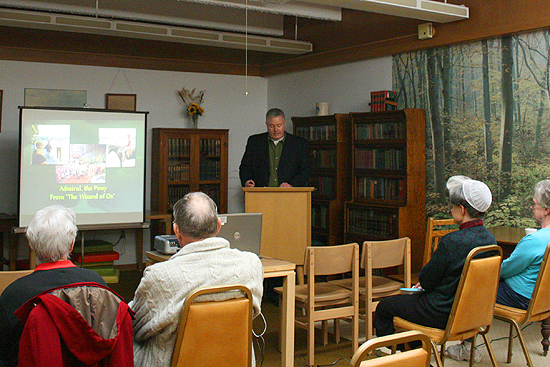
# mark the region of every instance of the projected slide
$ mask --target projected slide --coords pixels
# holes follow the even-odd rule
[[[73,110],[21,108],[21,114],[19,216],[20,226],[26,226],[34,212],[48,205],[57,204],[72,208],[77,214],[78,224],[101,224],[142,222],[144,215],[146,113],[118,112],[83,109]]]

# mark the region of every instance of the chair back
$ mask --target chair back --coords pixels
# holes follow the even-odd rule
[[[451,312],[445,332],[445,338],[452,334],[455,341],[457,335],[462,335],[464,339],[477,334],[481,328],[486,328],[491,325],[493,318],[500,273],[500,268],[502,257],[502,249],[496,245],[488,245],[475,248],[471,250],[466,259],[463,269]]]
[[[435,347],[428,336],[421,332],[415,330],[372,339],[364,343],[354,354],[351,361],[351,367],[399,367],[403,366],[412,367],[429,367],[431,356],[433,353],[437,365],[441,367],[441,363]],[[373,355],[376,349],[383,347],[392,349],[398,344],[408,343],[414,341],[421,341],[423,347],[405,351],[401,353],[388,355],[376,358]]]
[[[423,265],[425,265],[430,261],[432,253],[437,249],[440,238],[451,232],[458,230],[458,226],[453,219],[439,219],[429,218],[427,224],[426,239],[425,244],[423,261]]]
[[[24,276],[31,274],[34,270],[22,270],[18,271],[0,271],[0,296],[4,290],[13,282],[18,279]]]
[[[304,273],[309,276],[310,274],[319,275],[326,275],[341,274],[353,271],[355,250],[358,245],[357,243],[353,243],[349,244],[332,246],[323,246],[307,247],[305,252],[304,269]]]
[[[366,269],[366,274],[371,274],[373,269],[381,269],[399,266],[403,266],[405,275],[404,279],[406,288],[410,286],[411,268],[411,240],[407,237],[402,238],[382,241],[365,241],[363,244],[363,249],[361,257],[361,267]]]
[[[252,296],[250,290],[242,285],[225,285],[199,288],[188,295],[184,303],[171,362],[171,367],[196,366],[239,366],[248,367],[252,365]],[[234,292],[238,298],[201,302],[197,297],[224,292]],[[224,296],[218,295],[219,299]]]
[[[550,263],[549,259],[550,253],[550,241],[546,248],[546,249],[532,295],[527,311],[526,320],[535,321],[544,320],[550,316],[550,292],[547,291],[550,289]]]

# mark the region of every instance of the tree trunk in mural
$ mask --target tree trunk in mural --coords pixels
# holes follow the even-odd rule
[[[451,122],[452,100],[451,96],[452,92],[452,85],[451,78],[452,72],[450,48],[446,47],[438,54],[441,59],[440,63],[442,91],[442,116],[443,136],[445,157],[452,157],[452,147],[450,138],[451,134]]]
[[[432,142],[434,166],[434,183],[435,191],[438,203],[445,203],[446,199],[445,194],[445,164],[444,144],[443,129],[441,121],[439,102],[439,95],[436,80],[437,80],[436,71],[436,57],[432,48],[426,51],[427,64],[428,97],[430,109],[432,133]]]
[[[489,73],[489,60],[487,39],[481,40],[482,54],[482,66],[483,104],[485,127],[484,131],[485,143],[485,160],[491,170],[493,161],[492,153],[493,147],[491,131],[490,129],[491,125],[491,103],[490,96]]]
[[[513,128],[513,104],[514,100],[513,93],[513,64],[512,41],[512,37],[503,37],[501,41],[501,61],[502,65],[501,76],[502,104],[501,131],[501,145],[500,170],[500,192],[502,196],[500,199],[504,198],[510,195],[511,191],[512,152]]]

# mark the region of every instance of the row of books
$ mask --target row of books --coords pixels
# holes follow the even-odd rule
[[[219,166],[221,165],[219,160],[200,160],[200,169],[199,174],[200,180],[219,180],[221,171]]]
[[[190,163],[184,163],[180,164],[174,165],[169,165],[168,168],[168,181],[186,181],[190,180]]]
[[[356,139],[406,139],[406,133],[405,124],[401,122],[387,122],[385,123],[360,124],[356,124]]]
[[[368,149],[356,148],[355,153],[355,168],[360,169],[374,169],[397,170],[401,170],[405,169],[405,154],[403,149],[396,149],[392,148],[384,149]]]
[[[220,156],[221,154],[221,140],[219,139],[201,139],[200,142],[200,152],[201,156]]]
[[[190,154],[191,147],[191,143],[190,139],[169,138],[168,141],[168,155],[171,156],[189,156]]]
[[[406,185],[404,179],[383,178],[363,177],[357,177],[357,196],[360,198],[389,200],[401,200],[406,198]]]
[[[176,186],[168,186],[168,192],[167,190],[168,198],[168,205],[170,209],[172,209],[175,203],[184,196],[191,191],[189,185],[178,185]]]
[[[185,195],[190,192],[189,185],[174,185],[168,187],[168,204],[169,208],[173,209],[174,204]],[[200,185],[199,190],[207,195],[218,205],[220,205],[220,199],[221,195],[219,185]]]
[[[396,101],[397,97],[397,93],[394,91],[389,91],[386,90],[382,91],[375,91],[371,92],[371,100],[370,104],[371,108],[371,111],[386,111],[395,110],[397,107],[397,103]]]
[[[312,176],[310,179],[310,184],[318,190],[314,194],[325,196],[331,196],[335,195],[335,185],[336,181],[334,176]]]
[[[385,238],[395,238],[397,235],[397,214],[389,212],[377,211],[367,209],[365,210],[349,209],[348,214],[348,232],[368,236],[373,236]]]
[[[324,149],[320,150],[315,150],[315,149],[310,152],[312,153],[313,165],[314,168],[335,168],[337,161],[337,154],[336,150],[328,150]]]
[[[219,185],[200,185],[198,189],[210,197],[216,204],[216,205],[220,206],[221,193]]]
[[[328,208],[327,206],[319,205],[315,205],[313,206],[312,207],[312,226],[326,229],[327,227],[329,213]]]
[[[302,126],[296,127],[296,135],[301,137],[309,141],[334,140],[336,140],[336,127],[335,123],[330,125]]]
[[[102,240],[84,240],[84,257],[82,262],[82,248],[79,246],[75,246],[71,258],[75,264],[94,271],[104,278],[107,283],[118,283],[119,279],[119,270],[115,268],[114,261],[119,260],[119,254],[113,250],[113,244]]]

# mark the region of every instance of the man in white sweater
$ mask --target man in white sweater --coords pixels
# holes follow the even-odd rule
[[[221,225],[217,212],[216,204],[204,193],[194,192],[186,195],[174,205],[174,219],[173,230],[182,248],[167,261],[155,264],[146,268],[142,279],[135,293],[134,299],[128,304],[136,312],[134,324],[134,354],[135,366],[154,366],[158,367],[169,366],[176,337],[177,326],[186,296],[198,287],[228,284],[242,284],[250,288],[253,298],[254,317],[259,315],[263,288],[263,268],[259,257],[252,253],[231,249],[228,241],[222,238],[216,237]]]

